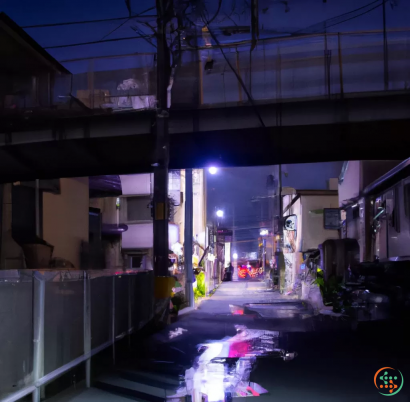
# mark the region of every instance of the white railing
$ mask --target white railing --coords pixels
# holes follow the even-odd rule
[[[35,271],[23,270],[21,271],[0,271],[0,314],[1,318],[0,339],[0,401],[9,402],[16,401],[29,394],[33,394],[33,401],[39,401],[45,385],[82,363],[86,363],[86,385],[90,387],[90,375],[91,357],[111,345],[115,362],[115,343],[145,325],[154,316],[154,279],[152,271],[142,272],[131,270],[116,272],[108,270],[96,271]]]

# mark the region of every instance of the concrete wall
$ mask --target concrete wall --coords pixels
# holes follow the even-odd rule
[[[0,217],[0,231],[1,229],[0,238],[0,269],[21,269],[25,268],[24,263],[24,254],[21,248],[12,237],[12,184],[0,184],[4,188],[0,189],[0,201],[2,205]]]
[[[285,288],[287,292],[292,290],[297,280],[297,275],[300,267],[301,259],[301,254],[300,252],[303,226],[302,228],[301,199],[298,199],[289,209],[286,213],[286,216],[293,215],[297,215],[297,228],[296,232],[292,231],[284,231],[284,258],[286,267],[285,270]],[[295,194],[291,194],[284,197],[286,200],[286,204],[290,203]]]
[[[111,269],[124,267],[124,262],[123,257],[121,251],[121,237],[119,236],[114,239],[103,239],[103,244],[105,259],[105,268]],[[117,197],[105,197],[103,198],[96,198],[90,199],[90,207],[96,208],[100,209],[102,216],[102,224],[117,224],[117,212],[116,203]],[[124,203],[123,199],[120,200]]]
[[[326,208],[338,208],[338,196],[322,195],[320,196],[301,196],[302,232],[300,238],[300,249],[297,251],[305,251],[309,249],[316,248],[327,239],[339,239],[339,234],[337,230],[332,230],[324,229],[324,214],[317,211]]]
[[[80,263],[81,243],[89,241],[89,191],[88,178],[74,178],[72,179],[61,179],[61,194],[57,195],[46,193],[43,194],[43,236],[44,240],[53,245],[54,249],[53,257],[58,257],[66,259],[73,263],[76,268],[81,268]]]
[[[205,247],[205,239],[206,217],[206,207],[204,177],[204,169],[194,169],[193,172],[193,234],[195,238],[198,234],[198,240],[201,245]]]
[[[339,206],[343,206],[349,200],[353,198],[358,197],[361,189],[361,161],[349,161],[347,169],[345,173],[344,180],[339,186],[338,193],[339,191]]]
[[[363,189],[384,174],[398,165],[402,161],[390,160],[385,161],[375,160],[369,160],[367,161],[349,161],[343,182],[339,186],[339,206],[343,206],[347,200],[358,197]]]
[[[323,208],[338,208],[338,195],[312,195],[310,196],[301,196],[289,209],[284,216],[293,215],[297,215],[297,227],[296,238],[294,238],[295,232],[288,232],[284,231],[284,257],[286,266],[285,271],[285,288],[286,292],[292,291],[299,280],[300,267],[303,261],[303,253],[309,249],[318,248],[318,245],[329,239],[338,239],[339,235],[337,230],[328,230],[324,229],[324,221]],[[290,239],[294,239],[294,251],[286,247],[286,244],[292,244]],[[290,201],[291,195],[285,197]]]
[[[122,188],[122,195],[148,195],[152,194],[153,190],[153,180],[154,176],[150,173],[145,174],[125,175],[120,175],[120,177]]]

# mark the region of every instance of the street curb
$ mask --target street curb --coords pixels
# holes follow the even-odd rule
[[[186,307],[184,308],[178,312],[177,318],[178,317],[184,315],[196,310],[195,307]]]

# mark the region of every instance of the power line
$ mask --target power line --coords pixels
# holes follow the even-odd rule
[[[152,7],[133,17],[127,17],[107,19],[97,20],[81,21],[61,23],[26,26],[21,28],[30,28],[47,27],[68,25],[93,23],[111,21],[125,21],[104,37],[103,40],[53,46],[46,47],[43,49],[53,49],[89,45],[116,41],[138,39],[145,39],[154,47],[156,46],[148,39],[154,36],[145,36],[140,33],[136,32],[139,36],[137,37],[132,37],[118,38],[105,40],[105,38],[125,24],[128,20],[140,17],[145,17],[141,14],[156,8]],[[338,18],[349,15],[379,2],[380,0],[376,0],[364,6],[314,25],[303,30],[297,31],[290,35],[293,35],[303,31],[316,29],[314,27],[323,27],[328,22],[335,21],[335,23],[327,26],[330,27],[350,20],[361,16],[368,13],[381,6],[387,0],[383,0],[374,7],[362,13],[340,21],[337,21]],[[213,38],[228,64],[237,77],[249,99],[249,93],[245,87],[243,82],[234,69],[223,51],[221,47],[229,47],[238,45],[235,43],[221,44],[213,33],[209,30]],[[258,117],[262,124],[263,123],[259,115]],[[253,99],[249,101],[253,104]],[[275,40],[279,38],[271,38]]]
[[[263,41],[269,40],[288,39],[292,38],[292,36],[297,36],[305,34],[311,34],[324,32],[326,30],[323,28],[329,28],[334,26],[351,20],[359,17],[366,14],[383,5],[383,3],[389,0],[375,0],[367,4],[358,8],[323,21],[299,30],[292,32],[288,35],[260,39]],[[243,41],[225,43],[223,44],[220,43],[215,46],[190,46],[190,50],[209,50],[209,49],[225,47],[227,48],[234,47],[251,43],[251,40],[241,40]],[[380,3],[375,6],[359,14],[351,15],[361,10],[368,8],[376,3]],[[347,17],[349,16],[351,17],[343,19],[343,17]]]
[[[44,47],[44,49],[52,49],[63,48],[79,46],[96,44],[109,42],[113,42],[127,40],[145,39],[146,41],[146,38],[142,36],[137,37],[133,36],[134,37],[128,37],[120,38],[110,39],[95,41],[78,43],[61,45],[52,46]],[[151,37],[153,36],[149,36],[147,37]]]
[[[360,14],[350,18],[344,20],[328,26],[329,27],[331,27],[337,25],[341,23],[346,22],[355,18],[359,17],[368,13],[383,5],[386,0],[385,0],[381,3],[370,9]]]
[[[142,15],[147,12],[155,9],[157,7],[151,7],[134,16],[130,17],[129,16],[125,17],[121,17],[105,19],[93,20],[88,20],[68,22],[56,23],[44,24],[24,26],[20,28],[26,29],[39,28],[50,27],[63,26],[81,24],[97,23],[104,22],[115,21],[119,21],[136,18],[156,18],[156,15]]]
[[[156,52],[137,52],[133,53],[121,54],[116,55],[98,56],[94,56],[84,57],[69,59],[60,60],[59,63],[72,62],[81,61],[95,59],[108,59],[125,58],[135,56],[152,56],[156,55]]]
[[[104,40],[105,39],[120,28],[130,20],[130,18],[128,18],[107,34],[100,39],[100,40]]]
[[[356,9],[350,11],[328,19],[305,28],[291,33],[291,35],[302,33],[310,32],[311,33],[315,33],[320,32],[326,29],[339,24],[359,17],[372,11],[376,8],[382,5],[386,0],[375,0],[367,4]],[[364,9],[368,10],[356,15],[351,15],[358,12]],[[379,3],[374,7],[369,9],[368,8],[372,6],[377,3]],[[349,18],[342,19],[344,18],[349,16]]]
[[[132,26],[134,27],[131,27],[138,36],[138,37],[143,39],[152,46],[156,48],[158,47],[150,40],[148,36],[143,33],[137,26]],[[155,35],[150,36],[153,37],[155,37]]]
[[[218,15],[220,11],[222,4],[222,0],[219,0],[218,5],[218,6],[217,10],[215,14],[207,23],[208,25],[212,23]]]
[[[235,68],[233,67],[220,44],[220,43],[214,34],[209,27],[208,23],[206,23],[207,28],[211,36],[216,43],[228,65],[235,75],[245,92],[247,96],[249,101],[250,101],[257,116],[262,126],[262,127],[266,127],[261,116],[257,107],[251,95],[247,89],[241,77],[237,72]]]

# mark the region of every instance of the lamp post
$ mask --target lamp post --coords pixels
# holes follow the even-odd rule
[[[232,249],[230,250],[234,251],[235,239],[235,207],[232,203],[228,204],[232,209],[232,239],[231,243],[232,245]],[[214,212],[217,219],[217,227],[219,227],[220,220],[224,218],[225,214],[225,213],[224,209],[217,209],[215,208]],[[217,175],[220,169],[218,167],[212,166],[208,168],[208,173],[211,175]],[[215,229],[215,218],[213,221],[214,230],[214,234],[216,232]],[[236,261],[238,257],[236,253],[235,253],[237,257],[235,259],[232,254],[236,266]],[[215,252],[217,248],[218,247],[215,247]],[[207,183],[207,180],[204,181]],[[235,265],[234,268],[236,269]]]
[[[232,212],[232,227],[231,225],[232,230],[231,249],[231,253],[229,257],[231,264],[232,262],[232,258],[234,261],[234,265],[233,263],[234,269],[234,273],[233,278],[237,272],[237,262],[238,254],[235,252],[233,255],[232,253],[235,249],[234,244],[235,246],[235,208],[234,204],[230,203],[226,205],[230,205]],[[225,215],[225,211],[221,209],[217,209],[219,210],[216,210],[216,215],[217,217],[222,219]],[[218,228],[219,226],[219,220],[218,222]],[[236,255],[236,258],[233,256]]]
[[[260,232],[260,236],[262,236],[262,262],[263,274],[266,275],[266,238],[269,234],[269,230],[265,229],[261,229]]]

